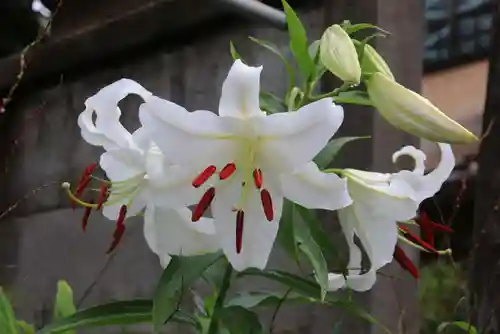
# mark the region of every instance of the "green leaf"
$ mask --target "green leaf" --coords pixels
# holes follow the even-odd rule
[[[305,297],[294,292],[285,293],[281,292],[262,291],[256,292],[244,293],[237,295],[231,299],[226,303],[226,307],[235,306],[239,306],[247,309],[255,307],[268,307],[270,306],[275,307],[281,303],[284,298],[286,303],[287,302],[303,303],[310,302],[314,302],[314,300],[310,298]]]
[[[385,333],[392,334],[390,330],[381,324],[380,322],[367,312],[360,306],[352,300],[348,300],[340,298],[332,298],[330,295],[327,299],[328,304],[334,307],[341,309],[346,312],[350,314],[366,321],[371,324],[375,325],[382,329]]]
[[[300,20],[294,11],[285,0],[282,0],[284,11],[285,11],[287,24],[290,41],[290,48],[296,60],[304,79],[308,80],[315,64],[309,55],[308,48],[306,31]]]
[[[337,96],[333,97],[333,101],[340,104],[351,104],[367,106],[373,106],[373,104],[369,97],[367,93],[363,91],[348,91],[346,92],[342,92]]]
[[[242,59],[242,58],[238,52],[237,51],[232,41],[230,41],[230,52],[233,59],[233,60]]]
[[[57,291],[54,308],[54,313],[53,315],[54,319],[59,319],[70,315],[76,312],[76,309],[74,305],[73,292],[71,288],[67,282],[63,280],[57,281]]]
[[[343,147],[343,146],[352,141],[360,139],[364,139],[371,138],[368,136],[361,137],[342,137],[336,138],[330,141],[314,159],[314,161],[318,166],[320,170],[327,168],[334,160],[340,151]]]
[[[362,91],[349,91],[345,92],[341,92],[338,96],[333,97],[333,101],[340,104],[351,104],[367,106],[373,106],[373,105],[367,93]]]
[[[299,205],[295,205],[295,209],[300,215],[303,220],[307,226],[312,237],[319,246],[323,253],[326,257],[327,263],[338,260],[339,256],[339,253],[333,242],[332,238],[327,234],[323,228],[321,221],[317,217],[313,210],[309,210]]]
[[[477,334],[477,332],[476,328],[472,325],[466,322],[462,321],[456,321],[454,322],[444,322],[440,324],[437,330],[437,333],[440,333],[450,326],[456,327],[461,329],[468,333],[469,334]]]
[[[269,114],[277,113],[286,111],[286,106],[282,100],[273,94],[267,92],[261,91],[260,94],[260,106],[261,110],[265,111]]]
[[[175,314],[178,309],[183,293],[189,289],[189,287],[199,279],[208,267],[223,257],[220,253],[211,253],[202,255],[186,257],[180,256],[173,256],[169,264],[162,274],[154,295],[153,306],[153,324],[156,332]]]
[[[226,333],[237,334],[263,334],[264,330],[257,314],[250,310],[244,308],[242,307],[235,306],[222,309],[220,313],[220,317],[223,329],[223,331],[226,330]]]
[[[20,320],[18,320],[17,323],[18,328],[20,329],[19,334],[35,334],[36,332],[35,327],[32,325],[31,325],[24,321]]]
[[[289,87],[288,91],[290,91],[293,86],[295,82],[295,75],[293,67],[291,66],[289,62],[285,57],[280,51],[278,47],[274,44],[268,41],[261,40],[253,37],[249,35],[249,39],[267,49],[278,56],[282,61],[283,62],[289,78]]]
[[[345,23],[341,24],[342,28],[350,35],[358,31],[368,29],[375,29],[381,32],[386,34],[390,34],[391,33],[385,30],[384,30],[379,27],[372,24],[366,23],[362,23],[351,25],[353,24],[348,23]]]
[[[299,264],[299,254],[294,234],[295,234],[294,229],[293,216],[294,208],[294,204],[285,198],[283,205],[283,210],[280,222],[279,227],[277,238],[278,241],[281,246],[292,258],[297,265]]]
[[[340,320],[339,322],[337,322],[334,326],[332,330],[332,333],[330,334],[339,334],[341,333],[342,323]]]
[[[18,334],[18,330],[15,315],[12,306],[10,302],[4,293],[2,288],[0,286],[0,333],[5,334]]]
[[[239,277],[250,276],[260,276],[283,284],[292,289],[296,292],[304,296],[309,298],[320,299],[321,295],[321,288],[315,281],[303,278],[299,276],[289,273],[281,271],[275,270],[262,271],[255,269],[251,268],[239,273]]]
[[[309,221],[304,220],[306,214],[308,210],[306,209],[298,210],[298,205],[294,204],[294,208],[293,219],[294,223],[295,239],[298,243],[298,247],[305,255],[311,264],[314,270],[314,275],[321,288],[321,300],[324,300],[328,287],[328,271],[327,264],[320,247],[311,235],[308,225]]]
[[[39,334],[60,333],[79,328],[101,326],[133,324],[150,323],[152,319],[152,300],[131,300],[129,301],[123,301],[100,305],[83,310],[66,317],[57,320],[51,324],[43,328]]]

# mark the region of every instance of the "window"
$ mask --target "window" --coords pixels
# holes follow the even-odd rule
[[[425,0],[426,37],[424,44],[424,68],[428,71],[448,67],[469,61],[487,57],[490,46],[490,35],[495,8],[495,0]]]

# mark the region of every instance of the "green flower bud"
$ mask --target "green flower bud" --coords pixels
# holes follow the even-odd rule
[[[429,101],[425,98],[392,80],[380,72],[375,72],[366,82],[367,90],[372,103],[383,117],[394,126],[413,135],[436,142],[455,144],[463,144],[476,142],[479,139],[473,134],[455,121],[448,117]]]
[[[333,25],[326,30],[321,38],[320,51],[320,59],[324,66],[332,73],[346,83],[356,85],[360,83],[361,71],[361,67],[359,63],[358,56],[353,42],[347,33],[342,28],[340,25]]]

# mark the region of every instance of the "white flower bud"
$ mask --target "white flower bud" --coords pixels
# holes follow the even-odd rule
[[[326,30],[321,38],[320,51],[320,59],[324,66],[332,73],[346,83],[349,83],[355,85],[359,84],[361,75],[361,67],[359,63],[358,56],[353,42],[347,33],[338,25],[333,25]]]
[[[363,72],[380,72],[390,79],[395,81],[395,79],[388,65],[379,53],[369,44],[365,44],[364,49],[363,57],[361,61],[361,65]]]
[[[425,98],[392,80],[380,72],[375,72],[366,82],[367,90],[370,98],[373,104],[383,117],[394,126],[413,135],[433,141],[454,144],[463,144],[476,142],[478,140],[476,136],[455,121],[448,117],[429,101]]]

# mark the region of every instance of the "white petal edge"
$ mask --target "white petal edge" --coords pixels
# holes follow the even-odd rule
[[[264,168],[279,171],[292,171],[303,166],[314,158],[325,146],[341,125],[344,117],[343,108],[333,103],[331,98],[325,98],[307,105],[294,112],[273,114],[266,117],[253,118],[254,127],[261,138],[261,148],[257,154],[258,161]]]
[[[232,136],[228,128],[228,120],[204,110],[190,112],[172,102],[155,97],[152,97],[140,107],[139,116],[142,124],[150,133],[154,141],[168,160],[175,164],[179,164],[199,169],[213,164],[222,167],[233,159],[236,153],[237,145],[234,140],[227,138]]]
[[[94,95],[87,99],[85,103],[86,109],[78,116],[78,125],[80,126],[82,136],[89,144],[97,146],[103,146],[106,150],[118,147],[128,147],[130,144],[130,133],[121,125],[120,120],[121,112],[118,107],[118,103],[129,94],[135,94],[140,96],[146,101],[152,94],[139,84],[132,80],[128,79],[121,79],[103,88]],[[96,120],[94,125],[93,116],[95,112]]]
[[[294,173],[281,175],[281,187],[284,196],[296,203],[307,208],[316,209],[337,210],[352,204],[352,200],[349,195],[347,187],[347,181],[334,174],[322,173],[314,162],[309,163],[298,169]]]
[[[182,255],[186,256],[214,252],[218,250],[214,234],[214,229],[213,220],[208,218],[203,218],[199,221],[195,223],[190,222],[190,210],[186,208],[172,209],[163,208],[155,206],[147,206],[144,219],[144,233],[147,244],[154,253],[158,255],[162,267],[166,267],[170,261],[172,255]]]
[[[238,255],[236,248],[236,213],[232,209],[236,205],[240,198],[241,181],[236,178],[229,184],[225,184],[222,188],[217,188],[215,198],[212,206],[212,210],[217,237],[224,252],[234,268],[239,271],[249,268],[265,269],[278,231],[283,202],[283,197],[279,195],[279,191],[274,191],[272,185],[266,184],[266,188],[270,193],[273,201],[274,217],[273,221],[268,221],[264,214],[259,194],[254,190],[248,196],[244,208],[244,225],[241,251]]]
[[[219,106],[219,116],[225,116],[243,118],[266,115],[260,109],[259,95],[260,93],[260,77],[263,66],[255,67],[247,66],[240,60],[236,60],[233,64],[222,86],[222,91]]]

